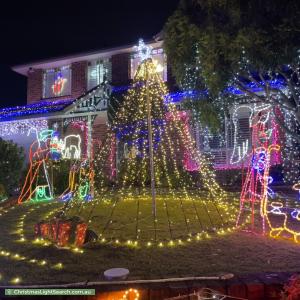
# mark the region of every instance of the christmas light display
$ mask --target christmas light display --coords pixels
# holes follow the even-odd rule
[[[40,201],[49,200],[53,199],[53,188],[50,183],[48,171],[45,163],[50,159],[58,160],[61,159],[71,159],[77,161],[81,161],[81,135],[70,134],[61,139],[60,140],[59,135],[54,129],[44,129],[40,131],[35,128],[30,128],[28,135],[33,131],[36,135],[36,140],[30,147],[29,158],[30,164],[18,201],[19,204],[27,200]],[[78,192],[80,199],[91,200],[92,198],[91,190],[93,189],[93,173],[91,170],[87,175],[85,166],[90,164],[83,160],[80,167],[76,167],[79,163],[75,162],[69,173],[69,183],[68,187],[65,191],[59,198],[64,201],[72,199],[75,192]],[[75,183],[76,172],[79,174],[77,183]],[[37,184],[41,180],[46,181],[46,184]],[[40,170],[42,167],[42,174],[40,174]]]
[[[294,184],[300,180],[300,163],[299,159],[300,155],[300,145],[299,141],[294,138],[291,134],[285,134],[283,142],[284,146],[282,153],[283,160],[282,164],[283,168],[284,182],[288,184]],[[300,126],[295,120],[292,114],[286,111],[278,117],[284,121],[284,123],[290,128],[294,128],[295,132],[300,133]]]
[[[272,129],[268,128],[268,123],[270,119],[271,106],[267,105],[264,105],[254,108],[253,113],[251,116],[250,122],[252,129],[252,145],[253,149],[252,154],[252,158],[249,165],[245,181],[243,185],[240,200],[240,211],[237,218],[237,225],[239,224],[241,215],[244,211],[246,202],[250,204],[252,230],[254,230],[255,220],[255,215],[258,204],[259,207],[259,213],[262,219],[262,230],[265,234],[266,203],[268,203],[268,197],[273,196],[273,192],[269,186],[273,179],[269,175],[269,170],[271,163],[271,155],[273,151],[279,152],[280,146],[277,144],[272,144]],[[278,207],[273,207],[272,210],[278,211]]]
[[[236,107],[235,107],[232,118],[233,123],[234,127],[234,135],[233,139],[234,141],[234,145],[230,159],[230,164],[237,164],[239,163],[247,157],[249,153],[249,141],[247,138],[244,142],[242,139],[242,143],[239,143],[238,139],[242,137],[239,136],[238,119],[240,110],[249,110],[250,112],[249,125],[250,127],[250,122],[251,116],[253,112],[253,108],[249,105],[240,105]]]
[[[51,263],[45,260],[46,259],[41,259],[28,254],[25,256],[20,254],[16,252],[12,252],[4,247],[4,245],[0,245],[0,256],[8,260],[14,261],[18,261],[18,263],[31,268],[36,267],[37,270],[43,268],[47,267],[60,271],[65,266],[60,262],[55,262]],[[51,206],[56,203],[52,202],[48,202],[40,206],[38,205],[32,206],[28,206],[24,205],[23,210],[23,214],[17,219],[16,228],[17,230],[12,233],[17,234],[18,240],[15,241],[25,243],[29,241],[25,238],[24,231],[24,223],[25,219],[42,206],[42,207]],[[13,284],[17,284],[22,282],[22,278],[18,274],[14,274],[10,280],[9,277],[3,276],[8,281]],[[5,216],[6,214],[15,210],[15,205],[5,210],[1,210],[0,217]],[[51,244],[45,242],[41,240],[40,244],[44,246],[48,246]]]
[[[67,99],[67,100],[45,101],[37,102],[39,103],[30,104],[23,106],[19,106],[11,107],[0,109],[0,121],[7,121],[12,120],[17,117],[27,116],[31,115],[40,114],[46,114],[52,112],[62,111],[66,107],[74,102],[74,99]],[[13,121],[16,122],[25,122],[23,123],[30,122],[37,122],[34,120],[24,120],[20,121]],[[32,126],[35,127],[37,126]]]
[[[0,136],[2,137],[9,136],[17,134],[27,134],[30,129],[32,128],[36,128],[38,132],[39,132],[48,128],[48,124],[47,120],[42,120],[36,119],[38,120],[32,119],[33,120],[28,119],[30,120],[11,121],[7,122],[0,122]]]
[[[279,237],[287,234],[293,237],[296,243],[300,242],[299,238],[300,234],[299,224],[296,223],[300,221],[300,210],[296,208],[290,208],[284,205],[276,196],[270,186],[273,180],[269,173],[270,167],[272,163],[278,163],[280,148],[278,144],[278,133],[273,121],[270,121],[271,116],[273,118],[273,112],[269,105],[260,106],[256,109],[251,117],[253,154],[249,166],[245,181],[242,189],[240,201],[240,211],[237,220],[237,226],[241,220],[241,216],[245,211],[246,202],[250,204],[252,230],[254,230],[255,224],[255,214],[258,209],[261,222],[263,235],[269,228],[269,235],[272,237]],[[299,187],[296,183],[293,187],[297,191]]]
[[[180,245],[193,240],[199,240],[210,236],[207,231],[211,229],[221,234],[231,231],[232,227],[224,230],[225,223],[232,217],[229,212],[236,210],[225,201],[226,194],[216,182],[214,173],[205,157],[199,153],[190,132],[187,113],[178,111],[172,101],[166,101],[168,92],[152,60],[148,58],[143,60],[136,73],[133,85],[128,91],[123,103],[110,127],[105,141],[102,145],[99,153],[94,156],[96,196],[92,202],[71,200],[65,213],[67,217],[89,211],[82,216],[87,224],[96,230],[101,242],[112,242],[134,247],[143,242],[147,247],[154,245],[161,247],[166,246]],[[135,232],[129,239],[122,238],[122,233],[127,228],[115,232],[113,228],[117,222],[117,212],[119,207],[125,205],[137,205],[135,216],[136,227]],[[185,237],[176,235],[176,226],[171,219],[175,204],[176,214],[181,215],[186,232]],[[144,239],[142,227],[144,222],[152,218],[153,233],[151,238]],[[98,224],[94,217],[94,212],[97,207],[104,207],[99,211],[106,211],[103,227]],[[159,237],[161,218],[167,219],[169,239]],[[162,212],[157,216],[153,207],[153,199],[163,204]],[[76,198],[85,197],[89,185],[85,181]],[[140,207],[148,204],[153,208],[148,210],[143,215]],[[187,165],[192,166],[196,176],[192,176]],[[151,169],[151,149],[153,153],[153,173]],[[117,153],[116,161],[118,165],[112,160],[113,152]],[[151,178],[149,174],[153,174],[154,180],[154,192]],[[201,214],[206,214],[203,221]],[[197,186],[202,187],[200,192]],[[211,214],[216,214],[212,219]],[[113,232],[111,237],[109,232]]]
[[[30,200],[37,201],[52,200],[52,197],[50,193],[49,186],[47,185],[37,185],[33,192],[34,197]]]
[[[70,169],[69,174],[68,188],[57,198],[63,201],[68,201],[73,199],[73,198],[78,196],[79,199],[89,201],[93,199],[94,176],[94,172],[92,167],[90,163],[86,160],[78,160],[73,163]]]
[[[147,46],[142,39],[139,39],[138,46],[134,46],[134,48],[136,51],[138,55],[141,60],[142,61],[146,60],[150,58],[152,58],[152,50],[153,50],[151,46]]]
[[[63,91],[65,85],[67,81],[67,79],[62,77],[62,74],[58,73],[57,78],[56,78],[54,83],[51,88],[52,88],[53,94],[56,96],[60,96]]]
[[[29,135],[31,131],[34,131],[36,135],[36,141],[30,146],[29,159],[30,160],[29,167],[21,192],[18,199],[18,203],[20,204],[25,201],[31,200],[48,200],[53,199],[53,190],[50,184],[49,176],[48,171],[46,167],[46,161],[48,160],[50,152],[49,144],[53,134],[53,130],[48,130],[48,129],[38,132],[36,128],[31,128],[28,133]],[[41,185],[37,184],[39,176],[40,168],[42,168],[42,173],[46,184]],[[36,187],[33,187],[35,183]]]
[[[81,139],[80,135],[75,135],[71,134],[64,137],[63,142],[61,142],[62,150],[62,158],[65,159],[73,159],[77,160],[81,158]]]
[[[123,300],[133,299],[134,300],[138,300],[140,299],[138,290],[137,289],[133,289],[131,288],[127,290],[126,290],[123,296],[122,297]],[[132,298],[130,297],[133,296]]]
[[[293,190],[298,191],[298,200],[300,200],[300,182],[296,183],[292,186],[292,188]]]

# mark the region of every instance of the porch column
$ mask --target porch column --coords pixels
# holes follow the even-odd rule
[[[92,124],[91,115],[88,115],[87,126],[87,159],[89,160],[91,159],[92,143]]]

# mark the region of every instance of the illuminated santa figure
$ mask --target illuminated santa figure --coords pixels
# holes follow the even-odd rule
[[[61,74],[58,74],[58,75],[53,85],[52,86],[52,90],[55,95],[60,95],[62,92],[64,88],[64,86],[67,80],[66,78],[63,78]]]

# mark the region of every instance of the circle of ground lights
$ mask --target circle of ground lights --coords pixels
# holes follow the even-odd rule
[[[208,232],[203,230],[203,231],[196,234],[189,234],[187,238],[165,240],[153,242],[154,241],[149,241],[142,244],[137,240],[129,239],[125,241],[121,241],[120,239],[114,239],[106,238],[103,234],[99,234],[99,239],[100,243],[105,244],[114,244],[118,246],[137,247],[141,245],[145,245],[147,247],[156,246],[160,248],[164,247],[168,247],[181,246],[185,244],[189,243],[193,241],[200,241],[206,239],[210,239],[212,236]],[[243,224],[239,227],[233,226],[226,229],[222,228],[217,230],[215,228],[214,230],[217,235],[223,235],[231,233],[235,230],[244,226],[249,221],[248,217]],[[235,218],[231,219],[235,221]],[[236,212],[238,210],[235,208]],[[225,208],[228,209],[228,207]],[[228,213],[228,211],[225,212]]]
[[[16,260],[25,262],[31,264],[35,264],[40,267],[48,265],[47,261],[45,260],[39,260],[31,257],[21,256],[20,254],[7,251],[4,248],[0,247],[0,256],[13,260]],[[25,214],[22,215],[21,221],[18,225],[23,227],[24,223],[24,219],[28,213],[33,211],[38,208],[40,207],[36,205],[36,207],[29,209],[27,213]],[[59,262],[48,267],[51,268],[59,270],[63,268],[63,263]],[[11,208],[1,210],[0,214],[0,218],[1,217],[5,215],[10,211],[15,209],[15,206],[9,207]],[[10,283],[14,284],[18,284],[22,281],[21,277],[16,276],[18,277],[11,278]],[[23,228],[21,228],[21,231],[18,231],[18,235],[19,234],[23,237],[24,237],[23,232]],[[0,275],[0,280],[2,280],[4,276]],[[44,206],[51,204],[52,203],[46,203],[48,204],[44,204]]]
[[[137,289],[133,289],[131,288],[127,290],[126,290],[122,298],[122,299],[126,300],[124,299],[128,299],[128,295],[132,294],[130,293],[134,294],[134,300],[138,300],[139,298],[139,293]]]
[[[164,95],[167,94],[167,89],[156,73],[153,62],[149,60],[142,62],[134,78],[134,82],[145,81],[145,69],[150,75],[149,84],[158,83],[158,88],[150,90],[158,100],[152,104],[159,110],[160,114],[166,122],[169,120],[174,123],[174,127],[179,135],[177,139],[185,144],[190,155],[194,157],[201,166],[200,172],[204,180],[204,184],[208,189],[217,201],[219,205],[225,206],[225,212],[230,208],[222,201],[226,195],[215,180],[215,175],[210,169],[205,159],[195,150],[194,143],[190,135],[189,129],[182,121],[181,113],[176,110],[174,106],[170,105],[167,117],[164,112]],[[136,96],[136,90],[133,88],[128,91],[122,108],[118,114],[113,127],[117,129],[124,124],[128,124],[128,112],[130,112],[131,97]],[[204,237],[210,237],[207,231],[192,234],[190,231],[187,217],[183,208],[182,199],[180,198],[182,212],[185,218],[188,234],[184,241],[191,242],[193,239],[200,240]],[[157,218],[154,219],[155,235],[155,244],[161,247],[168,245],[172,246],[176,244],[182,244],[184,240],[174,240],[170,228],[170,235],[171,239],[158,241],[156,239],[156,230]],[[170,125],[166,127],[166,137],[171,153],[171,157],[173,157],[176,149],[172,145],[171,136],[173,136],[173,127]],[[140,230],[138,228],[136,236],[133,240],[130,239],[124,242],[126,246],[137,246],[139,242]],[[105,160],[111,148],[107,142],[97,160],[101,161]],[[124,197],[124,194],[126,183],[130,183],[129,177],[137,175],[130,173],[123,178],[123,186],[120,190],[120,195]],[[99,235],[99,240],[103,243],[107,241],[104,232],[112,222],[111,219]],[[138,132],[140,132],[143,124],[137,123],[137,126],[132,133],[135,140],[138,136]],[[224,234],[233,230],[234,227],[226,229],[224,228],[219,229],[213,228],[218,234]],[[166,160],[166,150],[162,142],[162,158],[165,169],[167,169]],[[174,158],[174,171],[177,178],[181,177],[180,176],[176,160]],[[145,87],[141,86],[140,94],[141,98],[145,97]],[[185,196],[193,201],[193,197],[190,197],[187,193],[187,187],[183,185]],[[172,184],[167,171],[166,174],[167,180],[172,192]],[[120,239],[109,239],[108,241],[120,244]],[[132,165],[131,170],[136,169],[136,161],[131,161]],[[153,242],[150,239],[145,245],[151,246]],[[113,133],[109,132],[110,139],[113,139]],[[145,151],[146,147],[146,143],[141,151]],[[142,172],[143,179],[145,180],[144,172]],[[138,107],[141,114],[142,107]],[[83,202],[82,207],[87,206]],[[94,202],[92,208],[95,206],[96,202]],[[138,217],[135,219],[138,221]]]
[[[211,238],[208,232],[203,230],[203,231],[196,234],[188,234],[188,238],[177,239],[163,240],[154,242],[152,241],[145,242],[144,245],[148,247],[152,246],[156,246],[160,247],[169,246],[184,245],[185,241],[187,243],[194,241],[192,240],[199,241],[207,238],[207,239]],[[118,239],[105,238],[105,234],[101,233],[98,240],[102,243],[113,244],[117,245],[122,246],[136,247],[141,245],[138,240],[133,239],[129,239],[125,241],[122,241]],[[218,235],[224,235],[233,231],[238,228],[235,226],[226,229],[222,228],[217,230],[214,227],[214,232]],[[228,208],[234,209],[233,206],[226,206],[225,213],[229,215]],[[245,221],[239,228],[244,226],[249,220],[247,218]],[[233,216],[232,221],[236,220]],[[239,209],[235,208],[236,212]],[[90,220],[87,222],[89,223],[92,221]],[[95,204],[93,202],[93,207]],[[229,222],[231,219],[229,217]]]

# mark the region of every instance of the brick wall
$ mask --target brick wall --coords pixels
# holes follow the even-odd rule
[[[130,81],[130,75],[129,77],[130,67],[130,54],[128,53],[121,53],[123,54],[119,54],[113,55],[111,58],[112,72],[112,84],[113,86],[117,86],[128,85]]]
[[[28,72],[27,87],[27,102],[28,104],[37,102],[41,100],[43,95],[43,70],[41,69],[33,69]]]
[[[71,92],[73,98],[77,98],[83,94],[87,91],[87,61],[82,61],[78,62],[72,63],[71,67],[72,71]]]
[[[92,138],[99,141],[99,142],[103,143],[106,136],[107,130],[108,129],[107,124],[107,119],[106,115],[105,117],[98,115],[94,121],[92,129]]]
[[[71,68],[71,95],[64,96],[47,99],[48,100],[57,100],[69,98],[76,98],[84,94],[87,90],[87,61],[81,61],[72,63]],[[131,80],[130,79],[130,53],[122,53],[111,56],[112,86],[118,86],[129,85]],[[27,103],[34,103],[39,101],[43,99],[43,69],[34,69],[28,73],[27,96]],[[168,68],[168,86],[171,91],[176,89],[175,80],[172,74],[169,65]]]

